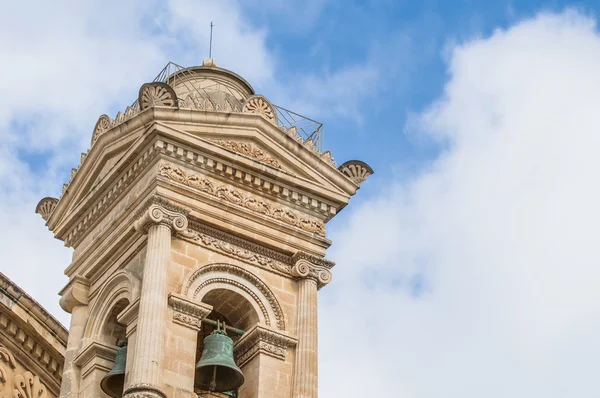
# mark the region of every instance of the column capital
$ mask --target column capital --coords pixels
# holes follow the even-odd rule
[[[320,257],[314,256],[304,252],[297,252],[292,259],[294,265],[292,267],[291,272],[294,277],[301,279],[311,279],[317,282],[318,288],[321,288],[329,283],[332,278],[332,274],[330,270],[335,264],[335,263]]]
[[[148,200],[137,215],[137,219],[134,224],[134,228],[141,234],[147,234],[150,227],[154,225],[163,225],[168,227],[173,233],[186,231],[188,224],[187,216],[190,212],[183,207],[177,206],[162,197],[155,196]]]
[[[186,297],[173,293],[171,293],[168,298],[168,304],[173,308],[173,321],[182,325],[198,331],[201,330],[202,320],[208,316],[213,309],[213,306],[203,303],[198,303],[191,301]]]
[[[62,309],[69,313],[77,306],[87,306],[89,302],[89,294],[90,284],[88,280],[81,276],[77,275],[71,278],[67,284],[59,293],[61,297],[59,303]]]

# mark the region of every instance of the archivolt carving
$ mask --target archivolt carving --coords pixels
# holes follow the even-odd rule
[[[249,142],[242,142],[227,140],[208,140],[215,144],[224,148],[240,154],[244,155],[278,169],[283,169],[280,163],[274,158],[265,153],[261,148],[254,144]]]
[[[41,199],[36,207],[35,212],[41,215],[46,222],[50,217],[56,207],[58,200],[57,198],[48,197]]]
[[[276,126],[277,126],[277,116],[276,112],[274,108],[271,104],[264,96],[259,95],[255,95],[248,98],[245,102],[243,108],[243,113],[249,113],[258,114],[262,116],[270,122]]]
[[[156,82],[158,83],[146,83],[140,88],[138,102],[142,111],[153,106],[161,106],[176,107],[178,103],[177,97],[173,89],[168,84]]]
[[[99,337],[106,319],[114,305],[120,300],[126,298],[131,304],[139,297],[141,284],[139,279],[131,272],[127,270],[121,270],[113,275],[111,278],[106,281],[102,290],[94,299],[94,303],[90,310],[89,321],[84,335],[86,338],[95,337]]]
[[[177,167],[168,163],[159,163],[159,175],[184,184],[216,197],[223,199],[228,202],[244,207],[254,212],[262,214],[285,223],[325,237],[325,225],[321,222],[311,218],[303,216],[296,212],[288,208],[277,206],[260,198],[249,195],[244,195],[231,186],[223,185],[219,185],[205,177],[189,173],[183,169]]]
[[[207,265],[197,270],[191,275],[183,286],[182,293],[189,297],[195,298],[201,289],[212,283],[223,283],[235,286],[250,294],[259,306],[267,324],[269,317],[268,315],[267,302],[269,307],[275,315],[277,325],[279,329],[285,330],[285,321],[283,312],[275,296],[265,283],[259,278],[250,272],[240,267],[230,264],[217,263]],[[252,286],[256,287],[260,293],[262,297],[259,296],[246,285],[227,277],[227,274],[231,275],[235,275],[242,278]],[[198,286],[191,295],[190,292],[192,286]],[[217,276],[213,273],[223,273]]]

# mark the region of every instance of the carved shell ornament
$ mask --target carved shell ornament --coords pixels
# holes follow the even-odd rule
[[[101,135],[103,134],[113,126],[114,122],[108,115],[102,114],[99,118],[94,128],[91,144],[94,145]]]
[[[352,160],[344,163],[337,169],[358,185],[365,181],[368,176],[374,173],[371,167],[365,163],[361,161],[356,160]]]
[[[242,112],[247,113],[259,114],[277,127],[277,115],[275,109],[272,105],[264,96],[259,95],[255,95],[250,97],[245,101]]]
[[[50,197],[46,197],[41,200],[36,207],[35,213],[40,214],[46,222],[50,217],[56,207],[57,203],[58,203],[58,199]]]
[[[178,103],[177,97],[173,89],[168,84],[162,83],[147,83],[142,85],[139,92],[138,103],[140,107],[140,110],[144,110],[154,106],[159,106],[176,107]]]

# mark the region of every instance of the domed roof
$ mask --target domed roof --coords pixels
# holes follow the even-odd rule
[[[197,66],[185,68],[180,68],[162,80],[167,84],[172,87],[182,107],[192,107],[197,109],[216,110],[241,111],[243,102],[249,97],[255,94],[254,89],[245,79],[233,72],[219,67],[213,59],[206,59],[201,66]]]

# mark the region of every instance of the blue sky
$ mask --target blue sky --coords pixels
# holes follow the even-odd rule
[[[340,214],[329,225],[328,234],[334,243],[327,256],[337,262],[331,284],[320,293],[320,391],[322,397],[363,397],[367,388],[347,381],[368,379],[372,394],[417,398],[458,397],[596,397],[600,352],[600,268],[597,254],[600,192],[596,183],[600,160],[596,149],[600,144],[600,40],[597,2],[513,1],[268,1],[264,2],[171,0],[118,2],[114,1],[6,3],[0,18],[0,56],[3,62],[0,84],[0,219],[4,260],[0,268],[67,325],[69,318],[58,306],[57,293],[66,282],[63,272],[72,254],[47,231],[33,210],[40,197],[58,196],[81,152],[87,151],[96,119],[103,113],[113,116],[135,100],[140,85],[152,79],[169,60],[185,66],[200,64],[208,53],[209,21],[216,23],[213,56],[219,65],[240,74],[272,102],[325,123],[325,145],[339,163],[349,159],[365,160],[376,172]],[[340,338],[340,324],[347,332]]]

